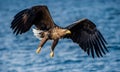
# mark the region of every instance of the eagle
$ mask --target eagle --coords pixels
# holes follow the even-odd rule
[[[37,49],[36,52],[36,53],[40,53],[41,50],[44,44],[49,40],[53,40],[53,42],[50,49],[50,57],[54,57],[54,50],[60,39],[71,39],[73,42],[78,44],[83,51],[94,58],[95,57],[103,57],[108,51],[107,46],[106,48],[107,43],[106,41],[98,29],[97,29],[95,24],[90,20],[86,18],[81,19],[73,23],[66,27],[61,27],[56,24],[53,20],[50,14],[48,7],[45,5],[38,5],[30,8],[27,8],[17,13],[14,17],[11,23],[11,24],[10,28],[14,31],[12,32],[17,35],[22,34],[30,30],[30,29],[34,24],[35,28],[33,31],[34,35],[38,38],[41,39]]]

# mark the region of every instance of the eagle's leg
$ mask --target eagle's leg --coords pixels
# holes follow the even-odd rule
[[[57,44],[59,40],[60,39],[55,39],[57,40],[54,40],[52,45],[51,48],[50,57],[52,58],[54,55],[54,51],[55,47]]]
[[[49,38],[46,37],[42,38],[42,39],[39,45],[37,51],[36,49],[36,53],[38,53],[42,50],[41,49],[48,39]]]

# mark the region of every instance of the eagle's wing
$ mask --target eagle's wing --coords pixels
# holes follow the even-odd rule
[[[15,15],[14,18],[14,19],[11,24],[11,28],[13,29],[14,33],[16,33],[16,35],[24,33],[30,29],[32,25],[34,25],[41,30],[48,30],[54,26],[54,21],[53,21],[48,9],[47,6],[34,6],[34,7],[27,9],[23,10]]]
[[[104,53],[105,55],[107,51],[108,53],[108,51],[105,45],[107,44],[107,43],[100,32],[99,31],[98,29],[97,31],[96,25],[94,23],[87,19],[83,19],[81,20],[80,20],[71,25],[67,26],[66,28],[70,30],[72,34],[66,36],[66,38],[71,38],[73,41],[74,42],[78,44],[79,44],[80,47],[86,52],[87,52],[88,56],[89,55],[91,54],[94,59],[96,53],[97,58],[98,57],[102,57]]]

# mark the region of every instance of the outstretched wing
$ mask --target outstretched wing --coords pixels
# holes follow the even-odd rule
[[[15,15],[13,20],[11,24],[11,28],[13,29],[13,33],[17,34],[16,35],[24,33],[30,29],[32,25],[35,25],[38,29],[43,30],[48,30],[54,26],[54,21],[53,21],[48,9],[47,6],[34,6],[34,7],[27,9],[23,10]]]
[[[91,54],[94,59],[96,53],[97,58],[98,57],[102,57],[104,53],[105,55],[107,51],[108,53],[108,51],[105,45],[107,44],[107,43],[100,32],[99,31],[98,29],[97,31],[96,25],[94,23],[87,19],[83,19],[81,20],[80,20],[71,25],[70,25],[67,27],[66,28],[70,30],[72,34],[66,36],[67,38],[71,38],[73,41],[74,42],[78,44],[79,44],[80,47],[86,52],[87,52],[88,56],[89,55]]]

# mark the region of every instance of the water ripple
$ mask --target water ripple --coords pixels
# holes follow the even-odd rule
[[[91,2],[91,0],[69,0],[71,1],[63,0],[58,0],[60,1],[54,0],[34,0],[36,1],[28,0],[8,0],[4,1],[0,0],[0,25],[1,23],[0,30],[0,59],[0,72],[120,72],[120,21],[120,8],[119,10],[120,4],[120,0],[108,0],[110,1],[104,0],[95,0]],[[12,30],[9,27],[14,15],[18,12],[26,8],[30,7],[34,5],[42,5],[40,4],[44,4],[48,6],[50,10],[52,16],[56,24],[60,25],[61,26],[67,26],[73,22],[82,18],[87,18],[93,21],[97,26],[97,27],[101,32],[104,36],[108,43],[107,49],[108,48],[110,52],[106,54],[103,58],[96,58],[94,59],[88,56],[85,52],[80,49],[78,45],[72,42],[72,40],[60,40],[60,41],[55,50],[55,55],[54,59],[49,57],[51,43],[50,41],[46,43],[42,50],[40,54],[36,54],[35,51],[36,50],[39,43],[39,39],[38,41],[34,36],[30,29],[30,31],[22,35],[16,36],[12,34]]]

